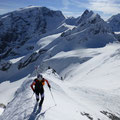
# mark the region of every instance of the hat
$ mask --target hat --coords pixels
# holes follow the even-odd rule
[[[40,74],[38,74],[37,77],[38,80],[42,80],[43,78],[44,77]]]

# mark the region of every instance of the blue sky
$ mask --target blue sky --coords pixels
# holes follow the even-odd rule
[[[81,15],[84,11],[85,9],[92,10],[96,13],[100,14],[103,19],[106,19],[112,16],[113,15],[118,14],[120,11],[120,0],[0,0],[0,14],[6,13],[20,8],[26,7],[30,5],[37,6],[45,6],[51,9],[56,10],[60,10],[62,11],[64,15],[68,16],[72,16],[76,17]]]

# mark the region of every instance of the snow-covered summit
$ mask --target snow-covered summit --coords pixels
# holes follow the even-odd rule
[[[114,32],[119,32],[120,30],[120,14],[116,14],[118,15],[113,15],[112,17],[108,19],[108,23],[111,27]]]
[[[79,45],[77,46],[86,47],[101,47],[106,45],[107,43],[115,41],[116,39],[113,34],[111,29],[107,23],[97,14],[96,14],[91,11],[86,10],[82,15],[78,21],[79,25],[75,27],[71,30],[69,30],[66,32],[65,32],[60,36],[64,37],[62,38],[70,41],[73,41],[77,43]]]
[[[94,11],[85,10],[77,22],[79,24],[90,17],[91,17],[91,15],[95,14],[92,12]]]
[[[109,30],[110,29],[106,23],[100,16],[100,15],[97,14],[92,11],[90,11],[86,10],[82,15],[78,21],[79,25],[78,29],[79,28],[81,30],[83,30],[87,28],[88,27],[92,27],[90,26],[94,27],[95,30],[96,28],[96,24],[101,24],[102,26],[101,27],[105,28],[107,25],[108,32]]]
[[[99,18],[101,17],[99,15],[94,13],[93,11],[85,10],[82,15],[76,18],[72,17],[68,17],[65,19],[65,23],[71,25],[76,25],[76,26],[84,22],[88,21],[88,18],[93,19],[95,19],[93,18],[97,16]],[[94,20],[94,22],[95,22],[95,21]]]
[[[6,14],[0,16],[0,57],[1,59],[6,57],[10,55],[13,56],[20,55],[21,53],[19,49],[22,47],[20,46],[24,46],[26,42],[29,42],[29,44],[24,47],[24,54],[33,50],[34,48],[34,47],[33,43],[41,37],[41,35],[46,34],[44,33],[50,32],[58,27],[60,24],[65,18],[62,13],[61,11],[54,11],[49,9],[45,7],[34,7],[30,6],[32,7],[23,8]]]

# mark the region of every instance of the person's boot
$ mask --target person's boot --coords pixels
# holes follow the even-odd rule
[[[38,103],[39,99],[39,98],[37,98],[36,100]]]
[[[41,112],[42,108],[42,106],[39,102],[39,112]]]
[[[44,100],[44,96],[42,99],[41,97],[41,100],[39,104],[39,107],[42,106]]]

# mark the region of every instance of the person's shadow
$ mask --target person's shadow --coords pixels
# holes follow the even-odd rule
[[[41,109],[39,109],[37,110],[38,103],[36,102],[35,106],[34,107],[33,111],[30,116],[28,120],[35,120],[35,118],[37,117],[37,113],[38,115],[41,111]]]

